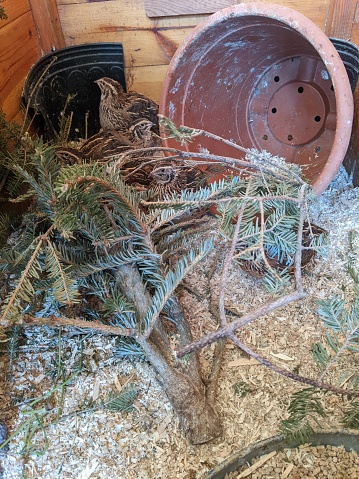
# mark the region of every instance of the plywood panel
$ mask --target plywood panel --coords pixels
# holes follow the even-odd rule
[[[0,101],[7,116],[10,120],[19,112],[20,94],[23,83],[26,76],[31,67],[41,55],[36,30],[31,12],[30,11],[0,29],[0,42],[1,46],[0,53]]]

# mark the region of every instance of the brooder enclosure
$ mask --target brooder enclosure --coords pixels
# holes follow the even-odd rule
[[[352,130],[354,84],[347,75],[356,69],[355,59],[337,68],[344,74],[335,78],[330,66],[320,74],[323,82],[333,81],[326,94],[315,85],[324,101],[323,117],[332,137],[342,139],[345,169],[339,160],[320,192],[307,172],[311,164],[291,163],[276,154],[238,140],[211,121],[209,131],[194,117],[191,125],[173,122],[165,108],[166,94],[161,94],[169,62],[181,62],[181,43],[194,26],[224,5],[206,3],[204,10],[185,4],[167,10],[153,2],[99,2],[18,4],[18,9],[4,1],[1,35],[28,21],[36,36],[17,28],[18,41],[32,51],[33,60],[26,53],[13,64],[13,73],[0,91],[11,89],[2,104],[1,137],[2,204],[1,221],[1,301],[3,477],[203,477],[233,451],[279,432],[306,442],[314,429],[358,428],[357,374],[358,304],[356,149],[356,111]],[[54,95],[62,97],[65,84],[54,80],[49,91],[43,87],[65,46],[92,45],[119,42],[124,55],[116,64],[116,75],[103,74],[103,66],[87,70],[89,107],[80,126],[76,126],[74,111],[83,91],[68,91],[55,128],[37,112],[37,93],[42,87],[49,106]],[[346,10],[337,1],[312,11],[304,3],[297,7],[329,35],[356,39],[355,2]],[[24,110],[20,112],[21,92],[32,63],[47,53],[45,69],[27,91]],[[310,80],[302,78],[296,93],[300,95],[318,78],[314,73]],[[344,115],[338,89],[349,87]],[[211,19],[227,20],[218,13],[200,25],[212,28]],[[237,9],[253,16],[257,8],[248,5]],[[334,43],[327,40],[330,52],[340,60]],[[96,131],[91,131],[93,116],[98,114]],[[189,106],[201,113],[193,97]]]

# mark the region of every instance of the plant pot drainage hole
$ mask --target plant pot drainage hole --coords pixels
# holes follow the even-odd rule
[[[323,123],[322,119],[326,117],[326,103],[320,91],[308,82],[304,84],[299,81],[293,81],[284,84],[277,89],[272,96],[269,102],[267,120],[269,129],[275,138],[279,141],[286,144],[292,144],[295,137],[295,145],[299,145],[307,143],[311,141],[320,134],[323,127]]]

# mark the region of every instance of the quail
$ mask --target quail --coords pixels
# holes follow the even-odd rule
[[[102,129],[113,129],[127,127],[134,124],[140,119],[146,119],[153,123],[152,130],[158,134],[158,105],[146,96],[133,92],[126,93],[120,83],[113,79],[107,77],[103,77],[95,81],[101,90],[101,96],[99,108],[99,116]]]
[[[86,156],[89,160],[97,161],[106,160],[112,157],[114,157],[132,148],[131,143],[121,132],[120,130],[112,129],[108,129],[100,132],[94,135],[84,142],[79,151]]]
[[[59,161],[62,166],[71,166],[75,164],[79,164],[86,160],[86,157],[82,152],[75,148],[69,147],[64,147],[60,146],[62,147],[56,147],[55,150],[55,154]]]
[[[83,154],[90,160],[106,160],[112,157],[118,156],[126,151],[133,149],[138,149],[151,147],[160,145],[160,138],[151,130],[153,123],[145,119],[141,119],[128,129],[124,128],[110,129],[104,130],[91,137],[81,146],[80,151]],[[141,156],[148,156],[145,153]]]
[[[149,188],[152,193],[152,199],[160,199],[169,194],[177,193],[186,188],[192,183],[188,169],[181,166],[177,166],[172,164],[165,164],[154,167],[149,174],[150,181]]]

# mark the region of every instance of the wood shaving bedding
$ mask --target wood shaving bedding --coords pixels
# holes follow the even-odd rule
[[[132,363],[128,361],[114,363],[111,358],[116,339],[103,336],[93,336],[85,339],[85,369],[66,389],[63,419],[47,428],[48,448],[42,457],[20,455],[23,435],[19,434],[9,445],[9,452],[3,463],[6,479],[34,478],[39,479],[82,479],[86,477],[94,479],[150,479],[159,478],[198,479],[233,452],[261,439],[277,434],[279,423],[285,417],[291,394],[303,386],[280,376],[242,355],[239,350],[228,343],[225,349],[225,358],[219,382],[218,407],[222,417],[224,429],[224,436],[211,443],[199,446],[190,445],[182,435],[178,421],[158,382],[153,369],[145,362]],[[330,246],[325,259],[319,258],[310,266],[303,276],[304,287],[308,294],[305,299],[269,314],[238,331],[238,338],[276,364],[291,371],[295,366],[301,375],[315,377],[319,375],[310,353],[311,343],[323,341],[324,329],[316,313],[318,299],[326,298],[337,292],[341,285],[349,282],[345,269],[348,254],[347,237],[350,230],[359,231],[359,189],[352,187],[342,168],[333,183],[311,208],[313,221],[330,231]],[[40,395],[52,386],[47,372],[50,361],[56,359],[56,334],[48,329],[33,328],[26,331],[27,341],[18,354],[9,378],[5,381],[5,372],[8,362],[5,356],[0,356],[0,367],[4,372],[0,385],[1,417],[14,429],[21,424],[17,408],[12,407],[10,398],[33,397]],[[248,276],[238,267],[232,267],[226,291],[226,304],[242,312],[270,298],[258,281]],[[96,397],[99,402],[111,391],[116,391],[129,380],[137,385],[138,395],[134,410],[128,414],[101,410],[79,415],[71,415],[86,399]],[[182,293],[185,297],[186,311],[191,314],[195,337],[216,328],[215,323],[208,312],[208,299],[201,299],[187,290]],[[324,429],[338,428],[345,401],[331,394],[326,394],[324,401],[328,415],[321,421]],[[67,337],[68,331],[63,331],[63,356],[67,372],[74,365],[78,352],[78,344],[75,338]],[[185,279],[193,289],[206,289],[208,282],[202,265]],[[213,352],[213,344],[201,352],[201,363],[205,374],[209,374]],[[211,280],[211,286],[217,289],[220,276],[217,270]],[[37,448],[45,443],[40,433],[34,438]],[[327,380],[335,380],[338,373],[334,367]]]

